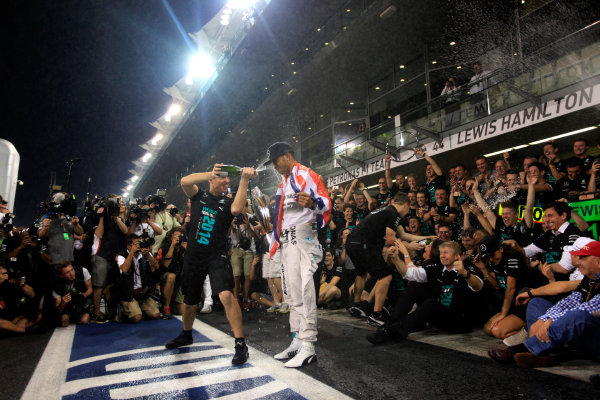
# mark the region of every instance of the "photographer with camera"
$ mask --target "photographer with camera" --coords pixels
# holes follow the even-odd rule
[[[19,278],[23,277],[27,283],[33,287],[36,295],[35,301],[39,304],[40,300],[44,297],[44,316],[48,316],[52,315],[54,306],[51,300],[51,291],[55,276],[54,271],[48,267],[51,263],[51,258],[46,252],[46,247],[42,239],[36,238],[37,228],[33,227],[28,229],[27,228],[19,227],[8,232],[6,237],[2,243],[2,249],[0,252],[0,257],[6,264],[7,268],[18,271]]]
[[[108,282],[109,270],[114,264],[115,257],[120,250],[120,244],[122,236],[127,234],[127,227],[124,222],[118,216],[120,207],[117,197],[112,197],[102,201],[96,211],[97,225],[94,230],[94,241],[92,247],[92,274],[93,296],[93,310],[92,321],[98,323],[103,323],[108,322],[104,314],[100,312],[100,303],[103,292],[106,287]]]
[[[72,320],[79,324],[88,324],[90,320],[91,296],[93,292],[92,285],[91,276],[86,268],[75,269],[71,263],[67,262],[62,262],[55,265],[55,270],[58,276],[52,293],[55,303],[55,310],[59,318],[59,323],[61,327],[67,327]]]
[[[181,292],[181,273],[186,247],[187,249],[187,240],[185,232],[181,227],[176,227],[169,231],[163,240],[161,248],[156,253],[160,266],[167,270],[161,277],[161,284],[163,299],[163,310],[164,318],[169,319],[171,318],[170,304],[174,293],[176,293],[175,299],[176,307],[175,313],[179,314],[183,314],[183,295]]]
[[[243,272],[244,278],[243,294],[241,306],[244,311],[250,311],[250,305],[248,299],[251,281],[251,271],[255,254],[256,247],[254,241],[254,231],[250,222],[250,218],[256,219],[249,216],[247,207],[244,207],[244,211],[234,218],[231,227],[231,234],[230,236],[232,244],[231,257],[231,264],[233,269],[234,285],[233,293],[235,298],[239,299],[241,284],[241,277]]]
[[[173,204],[167,205],[163,197],[159,196],[155,196],[151,199],[153,201],[150,206],[154,205],[155,214],[154,219],[154,223],[160,227],[161,231],[160,233],[154,232],[154,236],[155,242],[153,248],[153,254],[156,255],[162,244],[168,232],[177,227],[181,227],[181,224],[177,217],[178,217],[178,209]]]
[[[128,235],[134,234],[139,237],[146,236],[144,237],[153,238],[157,235],[161,235],[164,231],[155,222],[155,209],[148,205],[141,205],[139,204],[134,207],[130,213],[130,224],[128,228]]]
[[[48,247],[48,251],[54,263],[65,261],[74,262],[74,234],[83,235],[83,229],[79,222],[78,216],[70,216],[63,213],[56,213],[49,212],[42,222],[42,227],[37,234],[41,238],[47,238]],[[62,193],[58,193],[53,196],[54,204],[59,207],[64,198]]]
[[[8,332],[23,333],[35,326],[36,323],[40,321],[41,317],[37,307],[37,303],[33,300],[35,295],[33,288],[25,283],[25,282],[17,271],[0,266],[0,333],[4,331]]]
[[[128,322],[137,323],[142,320],[142,313],[151,319],[158,319],[160,315],[158,297],[155,293],[156,283],[158,282],[160,273],[158,261],[153,257],[150,251],[151,244],[148,240],[141,239],[133,235],[128,235],[127,240],[127,252],[117,256],[117,263],[120,270],[120,274],[117,284],[118,295],[124,310],[124,316]]]

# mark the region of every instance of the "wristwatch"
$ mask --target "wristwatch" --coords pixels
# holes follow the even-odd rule
[[[472,276],[471,271],[467,269],[467,274],[464,278],[464,279],[468,279]]]

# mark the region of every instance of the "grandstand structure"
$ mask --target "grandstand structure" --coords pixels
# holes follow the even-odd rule
[[[146,160],[134,160],[133,180],[128,180],[128,197],[142,197],[166,186],[171,202],[183,204],[184,198],[178,187],[179,178],[193,171],[204,171],[209,164],[219,162],[256,167],[265,157],[266,149],[271,142],[284,139],[295,145],[297,158],[323,176],[328,185],[344,184],[358,176],[370,185],[383,170],[385,150],[394,150],[393,172],[421,172],[425,163],[413,156],[413,147],[422,146],[437,159],[443,170],[460,161],[473,168],[474,156],[484,154],[500,159],[503,150],[511,150],[517,159],[527,154],[541,154],[541,143],[552,137],[568,155],[574,135],[586,137],[595,145],[600,121],[600,6],[594,1],[454,1],[450,10],[434,0],[343,0],[323,2],[282,0],[246,2],[247,8],[232,11],[228,25],[221,25],[223,10],[199,32],[189,34],[216,61],[213,74],[190,85],[188,76],[165,90],[184,111],[179,115],[166,114],[152,124],[162,136],[142,145],[148,152]],[[483,92],[469,93],[474,61],[480,61],[488,74]],[[454,77],[462,89],[451,106],[441,92],[448,77]],[[277,181],[272,171],[264,172],[257,183],[267,194]]]

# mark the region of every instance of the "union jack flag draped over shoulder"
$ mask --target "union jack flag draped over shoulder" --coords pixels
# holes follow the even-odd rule
[[[319,230],[324,228],[329,220],[331,212],[331,202],[326,189],[319,175],[307,167],[296,162],[293,166],[289,181],[292,188],[295,193],[305,192],[309,194],[316,206],[315,211],[317,214],[317,226]],[[278,187],[276,194],[273,221],[273,229],[269,248],[270,258],[274,255],[280,244],[280,236],[283,217],[284,187],[285,177]]]

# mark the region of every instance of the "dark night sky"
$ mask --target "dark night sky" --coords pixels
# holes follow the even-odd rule
[[[67,184],[66,161],[75,158],[83,159],[73,167],[71,189],[80,204],[85,197],[88,176],[92,178],[91,193],[120,193],[126,179],[131,175],[127,170],[135,167],[130,162],[145,154],[139,145],[151,138],[156,131],[148,123],[157,119],[167,110],[171,100],[161,89],[171,86],[187,73],[188,59],[196,47],[186,33],[198,31],[224,4],[226,0],[110,0],[58,0],[35,2],[3,1],[1,7],[4,34],[3,55],[0,61],[4,102],[2,107],[3,133],[1,137],[13,143],[20,155],[19,177],[25,184],[17,189],[14,209],[17,224],[30,224],[38,209],[39,203],[47,199],[51,172],[56,171],[58,184]],[[168,8],[172,10],[177,22],[170,15]]]

